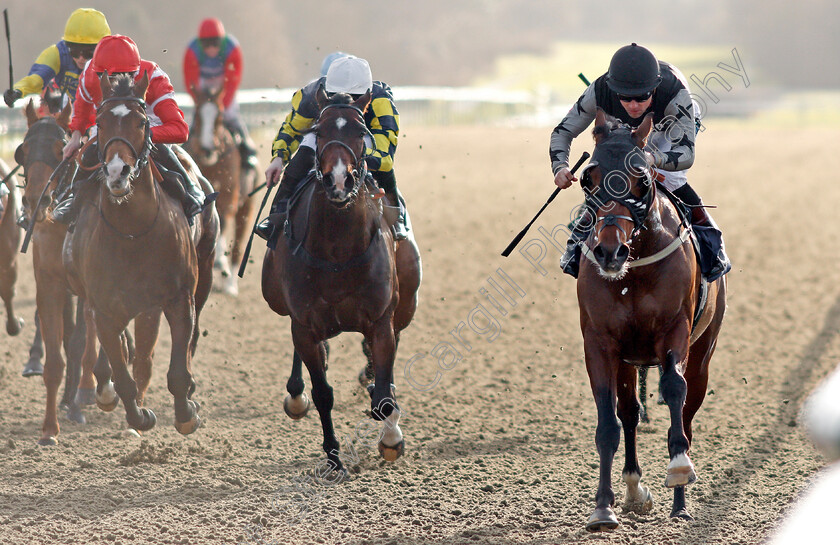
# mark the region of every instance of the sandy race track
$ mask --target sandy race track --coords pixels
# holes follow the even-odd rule
[[[549,130],[506,130],[491,128],[405,128],[397,159],[400,186],[407,197],[424,263],[424,279],[416,321],[404,332],[395,371],[398,398],[404,409],[405,457],[389,465],[355,431],[365,429],[370,401],[355,380],[363,361],[358,334],[345,334],[333,340],[329,375],[336,399],[334,421],[352,472],[349,481],[331,487],[312,482],[324,459],[317,413],[293,423],[281,409],[292,353],[288,321],[271,313],[259,292],[262,243],[257,248],[237,300],[214,293],[201,317],[203,336],[193,366],[205,425],[189,438],[173,429],[172,399],[166,387],[169,343],[165,325],[146,402],[158,415],[158,425],[141,439],[127,433],[122,406],[110,414],[86,407],[87,426],[62,420],[58,447],[37,447],[45,390],[40,379],[19,376],[33,334],[34,290],[30,256],[23,256],[16,305],[28,323],[20,337],[3,339],[0,363],[0,544],[193,544],[216,543],[482,544],[615,543],[628,544],[763,543],[825,461],[809,444],[795,418],[803,397],[840,359],[840,275],[835,248],[840,244],[836,210],[840,189],[828,175],[840,167],[836,146],[840,131],[761,129],[711,123],[698,142],[698,158],[689,179],[707,203],[721,206],[714,214],[723,228],[734,269],[729,276],[729,306],[712,367],[708,396],[696,419],[692,455],[700,479],[687,490],[693,523],[669,520],[671,491],[665,488],[667,410],[653,403],[651,424],[641,426],[638,456],[657,503],[649,515],[617,512],[622,525],[612,533],[588,534],[583,527],[594,506],[598,461],[594,443],[595,409],[584,366],[574,280],[558,271],[559,254],[538,232],[568,221],[568,212],[582,198],[578,188],[562,193],[521,244],[535,254],[542,239],[544,276],[517,251],[506,260],[498,253],[543,204],[553,188],[547,156]],[[451,369],[439,370],[427,353],[472,317],[460,335],[470,347]],[[490,279],[502,283],[499,268],[520,288],[504,317],[486,299]],[[623,499],[621,447],[612,473],[619,506]],[[585,136],[576,142],[573,157],[592,146]],[[403,371],[412,357],[411,380],[425,392],[412,387]]]

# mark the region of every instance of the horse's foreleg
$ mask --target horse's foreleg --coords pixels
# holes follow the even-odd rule
[[[293,358],[292,372],[287,382],[286,388],[289,394],[284,401],[284,410],[288,416],[294,420],[298,420],[304,417],[308,412],[310,405],[310,400],[304,391],[305,385],[302,375],[302,360],[297,351],[294,351]]]
[[[198,414],[199,405],[189,398],[194,390],[195,386],[190,367],[190,345],[194,331],[195,309],[195,302],[192,294],[185,294],[163,310],[170,327],[172,342],[170,364],[167,375],[168,389],[174,397],[175,426],[178,431],[185,435],[192,433],[200,426],[201,419]]]
[[[135,318],[135,336],[136,340],[135,351],[132,361],[132,373],[138,389],[136,398],[138,405],[143,405],[145,394],[152,376],[152,363],[160,325],[161,311],[155,311],[140,315]]]
[[[599,531],[613,529],[620,525],[612,507],[615,501],[615,497],[611,482],[611,474],[614,457],[619,445],[620,437],[620,427],[616,414],[617,365],[621,365],[615,357],[608,353],[607,344],[602,338],[596,338],[591,334],[584,333],[585,360],[591,387],[597,408],[598,420],[595,437],[596,446],[599,454],[599,483],[596,495],[596,508],[587,522],[586,529],[590,531]]]
[[[696,474],[692,463],[688,455],[689,443],[688,439],[684,432],[683,417],[683,410],[687,393],[687,384],[680,369],[682,357],[670,349],[663,360],[662,392],[668,406],[670,414],[671,425],[668,432],[668,447],[670,459],[666,476],[665,485],[670,488],[692,484],[696,479]]]
[[[61,354],[63,330],[62,309],[64,299],[60,289],[43,289],[45,283],[41,282],[36,296],[45,344],[45,361],[43,373],[43,379],[47,392],[46,409],[41,438],[38,444],[45,445],[54,445],[58,443],[56,438],[59,433],[59,425],[57,419],[57,393],[64,376],[65,362]]]
[[[15,292],[15,283],[17,279],[17,262],[15,256],[7,266],[0,267],[0,297],[4,302],[6,313],[6,329],[8,334],[14,336],[19,334],[23,326],[24,322],[22,318],[16,316],[14,310],[13,300]],[[2,256],[8,260],[8,256]]]
[[[96,380],[94,376],[94,366],[97,361],[97,340],[95,326],[92,317],[83,300],[79,299],[78,308],[82,309],[82,313],[77,321],[76,331],[84,332],[84,347],[81,359],[81,368],[82,372],[76,399],[77,405],[96,405]],[[114,400],[116,396],[115,391],[109,399]],[[110,378],[110,366],[107,371]]]
[[[72,297],[68,297],[65,308],[65,334],[69,329],[71,333],[65,347],[67,358],[67,365],[65,386],[62,404],[67,410],[67,417],[73,421],[84,424],[86,420],[81,410],[80,397],[80,381],[82,373],[82,361],[85,350],[85,338],[84,301],[78,300],[76,307],[76,317],[69,324],[67,318],[67,307],[72,308]]]
[[[653,497],[648,488],[639,483],[643,473],[638,463],[637,450],[637,427],[640,419],[641,405],[636,394],[637,373],[634,366],[620,363],[617,384],[618,389],[617,398],[617,414],[624,430],[625,462],[622,477],[627,486],[624,504],[624,509],[642,513],[649,512],[653,504]]]
[[[213,279],[213,252],[204,257],[199,257],[197,281],[195,295],[194,325],[189,347],[191,360],[195,355],[198,341],[200,334],[199,318],[212,289]]]
[[[393,327],[392,316],[386,315],[377,322],[366,336],[371,348],[374,370],[374,384],[368,387],[371,397],[371,414],[374,419],[383,421],[384,429],[378,445],[380,453],[387,461],[394,461],[403,454],[405,444],[402,432],[399,426],[400,410],[396,401],[393,380],[393,367],[396,350],[396,338]]]
[[[243,249],[250,232],[252,226],[253,200],[249,197],[240,195],[240,203],[236,212],[235,227],[231,252],[231,263],[236,271],[243,257]]]
[[[123,331],[127,323],[118,323],[100,313],[96,313],[94,318],[98,338],[109,360],[114,381],[113,386],[124,406],[126,414],[126,419],[130,427],[140,431],[150,430],[156,424],[156,418],[153,412],[148,409],[137,407],[137,387],[128,370],[127,365],[129,354]],[[99,388],[106,389],[108,385],[98,384],[97,397],[101,397]]]
[[[327,383],[326,372],[326,350],[322,341],[316,338],[311,331],[297,322],[292,321],[292,334],[295,350],[300,356],[307,368],[310,376],[313,401],[319,413],[324,438],[323,447],[328,459],[328,463],[333,470],[341,472],[346,472],[339,457],[339,443],[335,435],[331,413],[334,402],[333,388]]]

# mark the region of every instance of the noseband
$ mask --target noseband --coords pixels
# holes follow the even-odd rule
[[[323,155],[328,147],[335,145],[345,148],[351,155],[353,162],[351,174],[353,181],[353,189],[348,195],[348,200],[354,198],[358,193],[363,182],[367,175],[367,168],[364,158],[364,154],[360,159],[349,145],[342,141],[338,140],[331,140],[322,146],[318,146],[319,148],[316,158],[315,169],[315,176],[319,183],[324,187],[324,175],[320,165],[323,163]],[[349,104],[331,104],[323,108],[316,122],[316,126],[324,112],[330,109],[349,109],[355,111],[361,119],[366,132],[372,137],[364,122],[364,113],[356,106]]]
[[[105,152],[110,145],[116,142],[121,142],[126,145],[137,160],[129,175],[133,177],[147,165],[151,149],[151,137],[150,122],[145,110],[146,105],[144,100],[136,97],[124,97],[118,96],[105,99],[100,103],[97,115],[97,132],[101,133],[99,122],[99,113],[103,112],[103,106],[109,102],[130,102],[137,103],[140,107],[145,119],[144,134],[144,142],[139,154],[129,140],[121,136],[115,136],[111,138],[103,145],[98,147],[98,157],[102,170],[106,171],[105,158]]]

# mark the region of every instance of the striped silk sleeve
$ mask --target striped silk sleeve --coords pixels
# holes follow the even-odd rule
[[[562,120],[552,132],[550,140],[550,157],[553,173],[556,174],[560,169],[569,167],[569,155],[572,141],[584,131],[592,122],[595,118],[597,104],[596,100],[594,83],[588,87]]]
[[[277,136],[272,145],[272,158],[280,157],[286,165],[299,146],[302,137],[302,133],[311,127],[314,121],[314,116],[308,117],[301,112],[301,107],[304,102],[304,88],[296,92],[292,99],[292,110],[286,117],[278,132]]]
[[[375,172],[389,172],[393,170],[394,160],[399,134],[399,113],[391,100],[387,97],[379,97],[373,99],[370,106],[373,116],[369,123],[369,128],[373,136],[373,149],[368,150],[366,161],[368,168]]]

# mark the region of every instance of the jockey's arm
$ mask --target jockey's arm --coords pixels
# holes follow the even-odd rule
[[[189,127],[184,118],[183,113],[171,97],[167,97],[153,105],[153,110],[155,115],[161,120],[161,124],[156,126],[151,127],[152,137],[152,143],[172,144],[170,143],[180,144],[186,142],[189,136]]]
[[[280,158],[284,163],[288,162],[300,144],[302,133],[311,127],[317,114],[316,107],[309,103],[314,102],[314,98],[307,96],[309,90],[308,86],[294,93],[292,100],[292,109],[283,122],[272,145],[272,158]]]
[[[64,158],[71,156],[79,149],[81,142],[81,136],[91,127],[95,125],[96,107],[85,86],[91,82],[90,78],[95,78],[95,73],[89,68],[82,73],[77,89],[73,109],[73,114],[69,125],[69,129],[72,133],[71,139],[64,148],[63,153]]]
[[[228,56],[225,60],[225,70],[223,96],[223,105],[225,109],[229,108],[233,101],[241,81],[243,62],[241,48],[239,44],[230,51]]]
[[[649,145],[647,149],[653,157],[653,166],[659,169],[667,171],[676,171],[685,170],[693,166],[694,158],[696,129],[695,120],[695,113],[693,102],[687,89],[681,89],[668,104],[664,111],[665,117],[656,127],[656,131],[664,133],[666,141],[670,143],[670,150],[662,151]]]
[[[366,163],[369,169],[376,172],[389,172],[393,170],[394,156],[398,142],[399,128],[399,115],[392,101],[387,97],[379,97],[373,99],[369,107],[374,114],[369,124],[369,128],[373,136],[372,148],[367,149]]]
[[[183,69],[184,83],[187,91],[195,103],[196,93],[200,76],[200,68],[198,60],[192,48],[188,47],[185,53],[183,63]]]
[[[30,69],[29,74],[15,83],[13,89],[19,90],[21,96],[32,94],[40,93],[49,82],[53,80],[60,70],[60,55],[56,45],[51,45],[42,51]]]
[[[584,92],[562,120],[551,133],[549,154],[555,179],[555,184],[562,189],[569,187],[577,179],[569,170],[569,154],[573,139],[580,135],[592,122],[595,118],[597,105],[594,84],[591,84]]]

